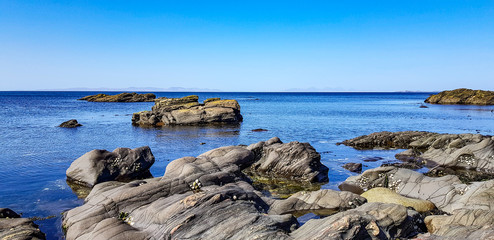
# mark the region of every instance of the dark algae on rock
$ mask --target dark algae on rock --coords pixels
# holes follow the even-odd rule
[[[475,105],[494,105],[494,91],[475,90],[463,88],[449,91],[444,91],[434,95],[432,95],[425,100],[426,103],[437,104],[452,104]]]
[[[155,105],[153,106],[151,111],[144,111],[132,114],[132,124],[140,126],[144,126],[161,127],[167,125],[186,125],[217,124],[240,123],[243,119],[240,113],[240,106],[236,100],[213,98],[207,99],[203,103],[199,103],[197,94],[180,98],[168,98],[156,100]]]
[[[133,93],[123,93],[115,95],[99,94],[87,96],[79,99],[77,100],[83,100],[91,102],[151,102],[155,101],[156,97],[154,94],[150,93],[143,94]]]

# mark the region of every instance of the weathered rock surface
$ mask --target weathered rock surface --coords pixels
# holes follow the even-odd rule
[[[409,144],[417,140],[432,136],[439,135],[435,133],[419,131],[414,131],[392,132],[382,131],[384,132],[377,132],[366,135],[360,136],[352,139],[346,140],[338,144],[343,144],[360,150],[375,149],[406,149],[410,148]]]
[[[298,225],[292,215],[266,215],[269,207],[247,182],[241,181],[244,177],[240,170],[253,162],[254,158],[252,152],[242,147],[233,146],[216,149],[200,155],[196,158],[192,157],[181,158],[170,163],[163,177],[136,181],[128,183],[107,182],[96,185],[88,196],[84,205],[67,212],[62,223],[67,230],[67,239],[198,239],[242,239],[256,237],[264,239],[290,239],[286,233]]]
[[[368,203],[354,209],[338,213],[322,219],[314,219],[310,220],[290,235],[296,239],[385,239],[410,238],[416,235],[422,231],[423,222],[418,213],[412,210],[408,210],[403,206],[394,204],[382,203]]]
[[[342,166],[342,167],[352,172],[359,173],[361,173],[362,169],[362,164],[360,163],[347,163]]]
[[[76,119],[72,119],[67,121],[66,121],[60,124],[59,127],[68,128],[75,128],[81,126],[82,126]]]
[[[433,215],[425,218],[425,222],[429,232],[434,235],[431,239],[437,238],[440,239],[441,237],[445,238],[466,239],[494,239],[494,212],[489,210],[475,209],[476,210],[468,209],[462,209],[458,210],[454,210],[452,215]]]
[[[294,194],[288,198],[283,200],[274,200],[270,205],[269,214],[285,214],[289,213],[296,216],[300,216],[310,212],[320,215],[330,215],[337,212],[343,211],[357,207],[365,203],[366,199],[356,194],[350,192],[329,190],[330,189],[321,190],[310,192],[302,191]]]
[[[154,162],[155,159],[149,147],[146,146],[134,149],[124,148],[118,148],[111,152],[104,150],[93,150],[85,154],[74,161],[67,170],[66,173],[68,181],[81,185],[89,187],[92,187],[98,183],[109,181],[127,181],[152,177],[149,169]]]
[[[123,93],[115,95],[99,94],[87,96],[79,99],[77,100],[85,100],[91,102],[151,102],[155,101],[156,97],[154,94],[150,93],[143,94],[133,93]]]
[[[275,137],[265,142],[259,142],[246,147],[250,150],[253,151],[256,157],[254,162],[250,167],[251,172],[276,178],[283,178],[301,181],[312,182],[323,182],[328,180],[328,173],[329,169],[320,163],[321,155],[308,143],[301,143],[296,141],[288,143],[282,143],[280,139]]]
[[[431,201],[439,209],[449,213],[458,209],[475,209],[494,210],[494,203],[493,199],[494,193],[494,180],[482,182],[475,182],[469,185],[461,183],[457,176],[449,175],[437,178],[427,177],[420,173],[408,169],[404,169],[393,167],[381,167],[368,170],[358,176],[351,176],[338,187],[342,190],[353,192],[358,194],[376,187],[386,187],[404,196],[414,198]]]
[[[436,104],[455,104],[478,105],[494,105],[494,91],[472,90],[473,89],[460,88],[462,89],[457,89],[449,91],[444,91],[434,95],[432,95],[423,102],[429,103]]]
[[[416,211],[421,212],[426,212],[431,211],[435,209],[435,205],[430,201],[405,197],[387,188],[380,187],[376,187],[364,192],[361,196],[365,198],[369,202],[393,203],[395,204],[402,205],[406,207],[413,207]]]
[[[416,163],[425,164],[431,167],[440,167],[447,170],[449,174],[459,174],[464,182],[494,178],[494,137],[477,134],[443,134],[424,132],[406,131],[408,132],[380,132],[367,135],[344,141],[343,144],[359,149],[403,148],[408,150],[397,154],[396,158],[402,160]],[[471,172],[461,171],[462,170],[471,170]],[[441,175],[441,172],[436,175]]]
[[[22,218],[16,213],[10,209],[6,208],[0,208],[0,239],[4,240],[27,240],[25,239],[39,240],[46,239],[45,234],[41,232],[37,225],[31,220],[26,218]]]
[[[198,102],[198,96],[193,95],[181,98],[157,99],[154,106],[153,106],[151,111],[144,111],[133,114],[132,121],[133,125],[146,126],[154,126],[158,127],[166,125],[191,125],[217,123],[238,123],[242,121],[242,116],[240,113],[240,106],[236,100],[221,100],[218,98],[208,99],[202,104]]]

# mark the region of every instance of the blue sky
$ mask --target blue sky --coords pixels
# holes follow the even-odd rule
[[[159,88],[178,87],[219,89],[225,91],[282,91],[288,89],[339,91],[435,91],[463,87],[494,90],[494,1],[268,1],[167,1],[44,1],[0,0],[0,90],[26,90],[86,87],[120,88],[133,87],[154,87]]]

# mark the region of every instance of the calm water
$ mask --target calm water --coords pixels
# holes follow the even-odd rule
[[[119,146],[132,148],[149,145],[157,159],[151,171],[154,176],[162,176],[169,161],[185,156],[196,156],[211,149],[227,145],[250,144],[277,136],[284,142],[294,141],[309,142],[321,153],[323,163],[330,168],[330,181],[324,188],[337,189],[337,184],[352,174],[340,167],[347,162],[362,162],[365,158],[379,156],[382,160],[375,162],[365,162],[365,169],[376,167],[387,161],[393,160],[396,151],[357,151],[345,146],[336,146],[335,143],[361,135],[379,131],[423,130],[445,133],[477,133],[494,135],[493,106],[449,106],[431,105],[427,108],[419,108],[420,104],[430,93],[196,93],[201,101],[210,97],[233,98],[239,101],[244,121],[240,126],[224,128],[198,127],[177,127],[158,129],[146,129],[131,126],[131,113],[150,109],[153,103],[93,103],[75,100],[94,92],[0,92],[0,193],[0,207],[8,207],[28,217],[56,215],[51,219],[37,222],[50,239],[62,238],[60,212],[81,205],[83,200],[78,199],[65,182],[65,172],[73,160],[93,149],[106,149],[111,151]],[[75,129],[57,128],[61,122],[75,118],[85,126]],[[155,93],[159,97],[182,97],[192,93]],[[268,132],[251,132],[257,128],[265,128]]]

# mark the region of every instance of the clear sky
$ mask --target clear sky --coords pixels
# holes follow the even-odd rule
[[[128,87],[155,87],[159,88],[178,87],[219,89],[225,91],[282,91],[288,89],[301,89],[335,91],[436,91],[463,87],[494,90],[494,1],[397,1],[166,1],[101,1],[0,0],[0,90],[26,90],[85,87],[123,88]]]

